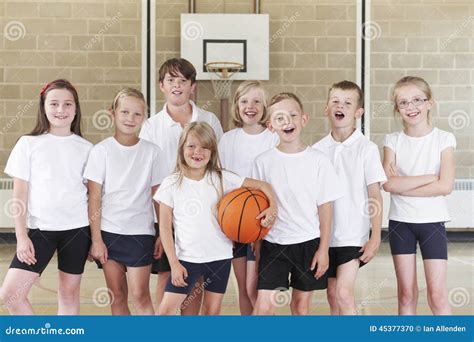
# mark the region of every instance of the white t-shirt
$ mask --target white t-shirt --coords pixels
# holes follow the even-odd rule
[[[332,162],[337,173],[339,182],[344,190],[344,196],[334,201],[334,212],[330,247],[362,246],[368,241],[370,230],[370,218],[369,207],[376,209],[374,203],[369,203],[367,187],[372,184],[377,183],[383,184],[387,179],[381,162],[377,145],[372,142],[363,135],[360,130],[357,130],[343,142],[338,142],[329,134],[312,147],[326,154]]]
[[[304,242],[320,237],[318,206],[328,202],[333,201],[342,196],[342,191],[339,185],[337,175],[329,159],[321,152],[308,147],[302,152],[289,154],[282,152],[275,147],[259,155],[255,160],[252,170],[252,178],[262,180],[271,184],[277,196],[278,214],[276,221],[264,239],[270,242],[285,245]]]
[[[168,175],[175,171],[179,139],[183,130],[181,124],[173,120],[167,112],[166,103],[162,110],[154,116],[145,121],[140,132],[140,138],[147,140],[159,146],[163,152],[167,165],[167,175]],[[223,133],[222,127],[217,117],[212,113],[204,110],[198,107],[191,101],[189,101],[192,106],[192,115],[191,122],[206,122],[212,127],[216,135],[218,141],[222,137]]]
[[[252,165],[256,157],[260,154],[276,146],[279,141],[278,135],[266,129],[258,134],[252,135],[247,133],[241,128],[236,128],[225,133],[219,143],[219,156],[223,167],[244,177],[249,177],[251,173]]]
[[[101,229],[111,233],[126,235],[155,235],[154,222],[154,214],[151,187],[160,184],[165,176],[165,172],[162,163],[161,151],[159,147],[141,138],[138,143],[132,146],[121,145],[115,138],[110,137],[94,146],[90,154],[84,174],[84,178],[102,185],[102,210]]]
[[[434,127],[432,132],[422,137],[411,137],[406,135],[403,131],[395,133],[389,134],[385,137],[384,146],[390,148],[395,154],[396,165],[398,169],[400,176],[414,176],[432,174],[439,174],[441,162],[441,153],[448,147],[456,148],[456,140],[453,134]],[[392,193],[390,206],[389,219],[402,222],[415,223],[446,222],[450,220],[446,202],[445,196],[425,197],[411,197],[398,195]]]
[[[92,144],[79,136],[74,134],[64,137],[48,133],[36,136],[22,136],[13,149],[6,165],[5,173],[12,177],[21,179],[28,182],[28,202],[27,206],[28,228],[33,229],[40,229],[48,231],[61,231],[73,229],[89,225],[88,216],[87,187],[82,175]]]
[[[174,229],[176,253],[179,260],[196,263],[202,263],[232,258],[232,242],[224,235],[217,221],[217,209],[218,193],[216,189],[220,189],[219,178],[216,173],[207,173],[204,178],[198,181],[183,177],[182,183],[178,185],[178,173],[166,177],[153,198],[157,201],[173,208],[173,225]],[[242,186],[244,179],[233,173],[223,170],[223,186],[224,194]]]

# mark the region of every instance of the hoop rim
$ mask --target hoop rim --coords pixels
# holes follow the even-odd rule
[[[205,64],[207,72],[222,72],[225,68],[228,72],[232,72],[232,71],[236,72],[244,68],[244,64],[237,62],[219,61],[215,61],[213,62],[209,62]]]

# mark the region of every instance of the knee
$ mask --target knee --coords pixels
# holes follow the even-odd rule
[[[418,294],[417,289],[402,289],[399,293],[399,301],[400,305],[405,306],[412,305],[416,303],[417,302]]]
[[[428,293],[428,301],[431,306],[439,307],[443,307],[447,305],[448,305],[448,298],[446,291],[442,290],[434,289],[436,290],[430,290]]]
[[[149,291],[146,289],[136,289],[132,291],[132,300],[135,304],[139,304],[140,305],[145,303],[149,301],[151,301],[151,299]]]
[[[309,303],[305,300],[292,300],[291,304],[290,305],[291,311],[293,315],[305,315],[309,314]]]
[[[326,295],[327,295],[327,299],[329,303],[335,303],[336,301],[336,292],[335,288],[329,287],[328,287]]]
[[[348,288],[343,287],[337,289],[336,296],[339,307],[349,307],[354,305],[354,297],[353,292],[352,290]]]
[[[264,303],[260,301],[259,303],[258,298],[254,309],[253,315],[272,315],[274,314],[274,310],[273,306],[269,303]]]

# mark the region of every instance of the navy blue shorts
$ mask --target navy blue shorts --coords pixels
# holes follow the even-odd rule
[[[329,247],[329,260],[328,277],[332,278],[336,278],[337,274],[337,268],[341,265],[358,258],[364,253],[358,251],[363,247],[357,246],[346,246],[342,247]],[[366,264],[359,260],[359,268]]]
[[[263,240],[261,247],[260,254],[258,281],[257,289],[274,290],[282,290],[291,287],[303,291],[310,291],[322,289],[326,289],[328,280],[326,272],[321,278],[317,279],[314,276],[317,269],[311,270],[310,267],[314,256],[319,247],[320,238],[316,238],[305,242],[288,245],[281,245]]]
[[[19,261],[16,254],[11,263],[10,268],[14,268],[21,269],[37,273],[41,275],[49,263],[55,252],[57,251],[58,269],[63,272],[70,274],[83,274],[85,263],[89,253],[91,243],[90,226],[62,231],[46,231],[38,229],[29,229],[28,236],[31,240],[33,244],[35,252],[36,264],[32,265],[28,265]]]
[[[197,281],[202,277],[203,281],[202,288],[203,291],[207,291],[224,294],[226,290],[230,273],[232,259],[226,259],[204,263],[192,263],[184,261],[179,261],[186,269],[188,273],[188,276],[185,280],[188,285],[185,287],[177,287],[173,285],[170,278],[166,286],[165,291],[166,292],[185,294],[189,295],[193,289]]]
[[[252,249],[251,244],[247,244],[236,242],[234,242],[233,251],[233,259],[235,259],[245,257],[247,261],[256,261],[256,257],[254,252]]]
[[[153,258],[151,274],[156,274],[166,272],[170,272],[171,270],[170,266],[169,261],[165,253],[163,252],[162,256],[158,259],[154,259]],[[155,222],[156,240],[159,236],[159,225]]]
[[[418,241],[423,259],[442,259],[447,260],[447,236],[444,222],[428,223],[407,223],[391,220],[389,222],[389,242],[392,255],[407,254],[416,254],[417,246]]]
[[[112,233],[101,230],[102,238],[107,248],[108,258],[128,267],[141,267],[151,265],[153,261],[153,256],[155,237],[152,235],[125,235]]]

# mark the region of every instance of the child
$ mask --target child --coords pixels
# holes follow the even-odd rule
[[[366,138],[355,126],[356,120],[364,114],[362,90],[354,83],[349,81],[343,81],[333,85],[329,92],[325,114],[329,119],[331,126],[331,133],[317,143],[312,146],[326,154],[331,160],[336,170],[339,181],[344,189],[344,196],[334,201],[334,211],[332,235],[329,251],[328,288],[327,295],[332,315],[356,315],[356,309],[354,297],[354,286],[359,267],[370,261],[376,254],[380,245],[383,204],[379,186],[387,180],[381,163],[377,146]],[[372,228],[372,233],[369,240],[370,225]]]
[[[267,95],[260,81],[246,81],[239,85],[234,96],[232,116],[234,124],[237,128],[225,133],[219,143],[219,153],[223,168],[245,177],[250,177],[252,163],[257,155],[277,145],[278,141],[278,135],[266,129],[267,113]],[[234,243],[233,258],[232,263],[236,277],[239,291],[239,301],[241,315],[251,315],[256,299],[256,283],[257,279],[255,257],[250,244]]]
[[[384,159],[383,164],[388,180],[384,186],[384,190],[391,193],[391,202],[389,216],[389,240],[397,278],[398,290],[398,311],[400,315],[416,315],[418,292],[416,272],[416,244],[419,243],[424,265],[428,296],[428,303],[434,315],[447,315],[451,313],[448,297],[446,280],[447,274],[447,242],[445,222],[450,220],[445,198],[452,191],[455,178],[455,167],[454,150],[457,144],[454,135],[436,128],[431,124],[430,111],[433,105],[431,89],[423,78],[408,76],[397,81],[393,90],[394,112],[401,116],[404,128],[401,132],[393,133],[386,136],[384,144]]]
[[[267,195],[271,206],[260,213],[257,219],[263,218],[262,225],[270,228],[276,214],[276,206],[273,191],[267,183],[241,177],[233,173],[221,169],[218,156],[216,137],[211,127],[206,123],[193,122],[185,128],[179,142],[176,173],[166,177],[154,197],[160,204],[160,235],[171,266],[171,278],[167,284],[165,293],[158,314],[170,315],[175,313],[192,290],[198,278],[203,277],[204,296],[202,313],[206,315],[218,315],[230,273],[232,253],[232,243],[223,233],[217,222],[216,214],[218,201],[226,193],[242,186],[259,189]],[[174,228],[175,242],[173,242],[172,224]]]
[[[179,58],[173,58],[165,62],[159,69],[159,86],[165,97],[166,102],[162,110],[144,123],[140,133],[140,138],[153,142],[160,147],[164,154],[164,160],[167,161],[166,174],[171,174],[175,166],[179,139],[185,125],[191,122],[207,122],[213,129],[219,141],[223,131],[220,123],[215,115],[196,106],[190,99],[196,87],[196,71],[193,65],[185,59]],[[159,307],[165,287],[170,275],[170,266],[167,258],[163,251],[159,236],[155,246],[155,261],[152,268],[152,273],[158,273],[158,278],[156,292],[156,302]],[[197,296],[194,300],[189,300],[183,314],[195,315],[199,313],[201,302],[201,297]]]
[[[14,178],[13,196],[16,203],[21,209],[15,220],[15,229],[17,241],[17,252],[5,277],[0,293],[1,298],[12,315],[26,315],[33,314],[33,309],[27,297],[32,286],[47,266],[57,250],[59,275],[58,298],[58,315],[78,315],[80,307],[80,282],[90,246],[90,232],[87,214],[87,189],[82,175],[92,144],[82,138],[80,126],[81,112],[77,91],[67,80],[59,79],[46,84],[41,90],[40,95],[37,123],[32,132],[20,138],[12,151],[4,172]]]
[[[161,151],[159,147],[145,140],[137,138],[138,132],[145,119],[146,102],[142,94],[137,89],[123,88],[116,96],[110,109],[115,123],[115,136],[106,139],[93,147],[83,176],[89,180],[89,216],[92,233],[91,256],[102,264],[107,285],[112,294],[111,307],[113,315],[123,315],[130,314],[128,306],[128,288],[130,287],[133,302],[138,314],[154,314],[149,288],[149,281],[152,262],[155,237],[152,195],[165,176],[160,158]]]
[[[259,155],[253,163],[252,177],[268,182],[274,186],[279,210],[275,223],[257,250],[257,260],[259,255],[258,293],[254,313],[258,315],[273,315],[277,292],[292,287],[291,312],[295,315],[308,314],[310,301],[314,290],[327,288],[327,277],[326,272],[329,262],[328,253],[332,213],[332,202],[341,196],[334,169],[329,159],[321,152],[306,146],[301,139],[301,132],[308,122],[308,115],[304,112],[301,102],[296,95],[289,93],[281,93],[273,97],[269,110],[271,119],[269,129],[278,133],[280,141],[278,146]]]

